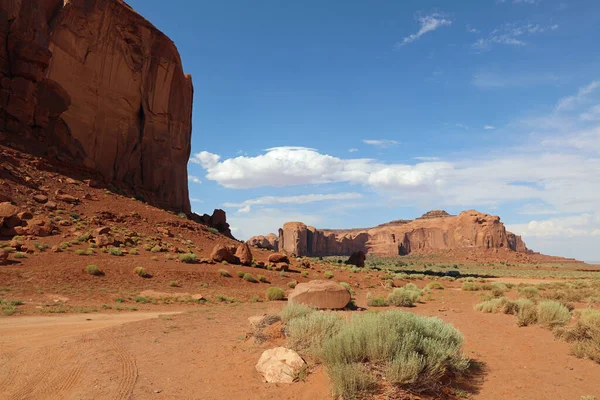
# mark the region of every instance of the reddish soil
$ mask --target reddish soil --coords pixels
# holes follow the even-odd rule
[[[199,258],[207,257],[215,244],[237,244],[234,240],[210,232],[207,227],[103,189],[91,188],[82,181],[90,176],[0,146],[0,187],[20,208],[42,216],[67,218],[69,226],[58,225],[56,235],[39,238],[24,237],[21,242],[27,258],[9,257],[9,264],[0,266],[0,299],[24,301],[13,316],[0,316],[0,399],[323,399],[329,398],[329,381],[321,367],[314,367],[305,381],[287,385],[265,384],[253,368],[261,353],[274,343],[255,344],[249,336],[248,316],[279,311],[285,302],[250,302],[264,299],[265,290],[271,285],[287,288],[287,283],[293,280],[303,282],[322,277],[328,264],[313,260],[307,276],[303,276],[296,260],[292,260],[291,270],[285,274],[258,268],[206,263],[186,264],[178,260],[176,251],[194,252]],[[551,331],[536,327],[518,328],[513,316],[475,312],[472,307],[479,299],[477,294],[458,290],[459,283],[445,283],[447,289],[433,292],[434,299],[405,310],[429,316],[437,316],[455,325],[466,337],[465,352],[484,367],[461,387],[473,399],[578,399],[583,395],[599,395],[600,365],[569,355],[569,344],[554,340]],[[75,251],[89,249],[88,241],[73,244],[63,252],[53,252],[50,248],[76,239],[86,232],[106,225],[117,235],[136,233],[141,243],[122,247],[126,256],[115,256],[95,250],[94,255],[77,255]],[[335,268],[333,280],[349,282],[355,291],[357,304],[364,307],[366,292],[390,291],[381,286],[381,273],[353,273]],[[81,200],[76,205],[57,201],[59,212],[50,212],[31,198],[36,194],[47,193],[52,201],[58,189]],[[176,300],[157,300],[150,302],[136,297],[148,289],[177,296],[199,294],[210,302],[204,303]],[[266,276],[268,283],[251,283],[238,277],[236,271]],[[142,248],[146,242],[157,242],[173,251],[153,253]],[[85,266],[96,263],[104,273],[102,277],[85,273]],[[270,252],[252,248],[253,258],[266,262]],[[135,266],[143,266],[153,277],[144,279],[133,273]],[[510,282],[534,281],[530,279],[500,278]],[[226,269],[232,277],[220,276],[218,269]],[[0,247],[6,247],[11,238],[0,239]],[[48,249],[40,252],[35,243],[48,245]],[[236,301],[232,304],[219,303],[226,297]],[[157,317],[159,313],[176,312],[183,313]],[[451,262],[460,262],[466,259],[446,257]],[[536,272],[552,267],[536,266]],[[76,180],[68,182],[66,172]],[[44,315],[50,313],[71,313],[63,315]],[[420,288],[428,281],[418,281]],[[135,247],[139,255],[130,254]],[[164,227],[171,235],[163,235]]]

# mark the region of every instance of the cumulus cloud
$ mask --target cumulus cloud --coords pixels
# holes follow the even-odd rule
[[[495,129],[495,127],[490,125],[486,125],[482,128],[485,130],[491,130]]]
[[[224,160],[210,165],[204,164],[207,173],[206,178],[217,182],[224,187],[239,189],[245,189],[266,186],[279,187],[308,184],[322,184],[340,182],[345,182],[387,187],[391,185],[397,185],[397,189],[412,186],[419,186],[435,183],[439,173],[446,169],[451,168],[450,164],[442,162],[425,162],[414,165],[404,164],[381,164],[372,159],[363,158],[343,159],[321,153],[314,149],[298,147],[279,147],[266,150],[266,153],[253,157],[238,157]],[[213,155],[212,159],[219,159],[219,155]]]
[[[360,151],[356,148],[350,148],[348,151],[351,153]]]
[[[338,200],[353,200],[362,198],[362,194],[354,192],[346,192],[344,193],[322,194],[311,194],[292,196],[265,196],[253,199],[248,199],[241,203],[225,203],[223,207],[241,207],[237,212],[249,212],[252,205],[269,205],[292,204],[305,204],[315,202]]]
[[[195,183],[200,184],[202,183],[199,177],[192,175],[188,175],[188,181]]]
[[[397,47],[399,47],[415,41],[425,34],[433,31],[441,27],[448,26],[452,25],[452,20],[449,19],[441,14],[437,13],[432,14],[416,18],[420,25],[420,29],[415,33],[408,36],[404,38],[401,42],[397,43]]]

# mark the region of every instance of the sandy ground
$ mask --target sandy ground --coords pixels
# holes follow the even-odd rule
[[[157,313],[96,314],[5,318],[0,320],[0,399],[308,399],[329,399],[328,379],[321,367],[314,368],[306,381],[287,385],[264,384],[254,366],[261,353],[274,344],[256,345],[247,335],[249,327],[247,316],[276,312],[286,303],[273,302],[250,304],[213,305],[195,308],[177,314]],[[569,345],[553,339],[551,332],[538,327],[518,328],[513,316],[478,313],[471,306],[479,300],[476,294],[452,290],[437,291],[434,299],[409,310],[424,315],[435,315],[455,325],[466,337],[465,353],[483,365],[483,372],[471,380],[469,398],[485,400],[510,399],[578,399],[583,395],[600,395],[600,365],[569,355]],[[358,293],[359,306],[364,300],[364,293]]]

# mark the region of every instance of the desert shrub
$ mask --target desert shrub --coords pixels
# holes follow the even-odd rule
[[[538,317],[537,308],[535,304],[531,300],[527,299],[520,299],[521,301],[517,305],[517,309],[516,313],[518,326],[528,326],[537,323]]]
[[[372,307],[384,307],[388,306],[387,302],[385,298],[381,296],[373,296],[369,291],[366,296],[366,300],[367,306]]]
[[[172,287],[178,287],[180,286],[179,281],[175,280],[173,280],[169,282],[169,286]]]
[[[266,292],[266,295],[267,299],[272,301],[275,300],[281,300],[285,299],[285,294],[284,290],[278,287],[269,287]]]
[[[227,270],[223,269],[219,269],[219,274],[224,277],[231,277],[230,273]]]
[[[288,303],[279,314],[280,318],[285,324],[293,319],[303,317],[308,314],[314,311],[312,307],[298,303]]]
[[[81,235],[77,238],[78,243],[79,242],[87,242],[91,237],[90,233],[86,233]]]
[[[240,278],[243,278],[245,273],[243,272],[245,271],[236,271],[236,275]]]
[[[444,289],[444,286],[438,282],[434,281],[430,282],[426,285],[426,288],[432,290],[430,289],[435,289],[440,290]]]
[[[479,286],[473,282],[466,281],[462,283],[461,289],[464,291],[477,291],[479,290]]]
[[[91,275],[98,276],[98,275],[102,275],[102,273],[98,266],[93,264],[91,265],[86,266],[86,272]]]
[[[253,283],[257,283],[258,281],[254,278],[252,274],[248,273],[246,273],[243,275],[243,279],[249,282]]]
[[[23,252],[15,252],[13,256],[16,259],[23,259],[27,258],[27,254]]]
[[[383,371],[387,381],[395,385],[416,390],[431,389],[440,384],[441,378],[449,373],[463,373],[468,367],[468,360],[462,355],[463,335],[452,326],[437,318],[430,318],[396,310],[379,313],[366,313],[354,315],[348,323],[338,318],[328,326],[324,324],[327,331],[325,335],[312,331],[322,345],[321,356],[329,372],[336,365],[370,364],[376,366],[375,371]],[[352,387],[352,374],[347,377],[351,382],[346,382],[344,376],[335,377],[341,380],[335,387]],[[310,314],[293,322],[299,322],[314,315]],[[290,330],[290,336],[294,338],[294,332]],[[328,313],[313,313],[323,315]]]
[[[316,356],[319,356],[321,346],[324,340],[332,336],[341,329],[343,322],[336,312],[311,312],[301,317],[294,318],[289,321],[287,325],[287,331],[289,335],[289,345],[298,350],[302,350]]]
[[[45,251],[48,247],[48,245],[44,243],[36,243],[38,242],[34,243],[34,246],[41,252]]]
[[[364,365],[357,363],[350,364],[334,364],[325,368],[330,379],[333,394],[336,398],[347,399],[360,399],[367,395],[367,393],[373,390],[377,387],[377,380]]]
[[[193,263],[197,262],[197,256],[193,253],[186,253],[184,254],[180,254],[179,256],[179,260],[184,263]]]
[[[303,277],[308,277],[309,275],[308,271],[302,271],[301,274]]]
[[[145,278],[149,276],[149,275],[143,267],[142,267],[139,266],[134,268],[134,273],[141,277]]]
[[[571,350],[572,354],[579,358],[588,358],[600,364],[600,310],[590,309],[582,310],[577,313],[578,317],[574,325],[563,327],[557,327],[554,331],[555,336],[566,341],[571,344]]]
[[[344,287],[348,292],[352,293],[352,290],[350,284],[346,282],[340,282],[340,285]]]
[[[134,255],[138,255],[139,253],[137,249],[135,248],[133,248],[129,250],[129,254]]]
[[[258,275],[257,278],[260,282],[267,282],[267,280],[265,276],[263,275]]]
[[[324,273],[324,277],[327,279],[331,279],[335,276],[334,275],[331,271],[327,271]]]
[[[123,254],[123,253],[120,248],[113,247],[109,249],[109,254],[115,256],[122,256]]]
[[[218,234],[219,233],[218,229],[211,227],[210,228],[209,226],[208,231],[214,234]]]
[[[548,327],[552,327],[566,324],[571,318],[571,314],[569,310],[563,305],[556,301],[548,300],[539,303],[538,308],[538,323],[543,326]]]
[[[539,291],[536,287],[532,286],[526,286],[518,289],[518,292],[520,296],[528,299],[535,299],[539,297]]]
[[[586,396],[581,396],[579,400],[598,400],[597,397],[590,395],[584,395]]]
[[[394,289],[393,292],[388,295],[387,299],[387,303],[390,305],[408,307],[413,307],[414,303],[418,301],[421,295],[421,290],[408,289],[406,284],[406,287],[398,288]]]
[[[510,300],[505,297],[500,298],[496,298],[479,303],[474,306],[475,310],[487,313],[494,313],[503,312],[512,314],[514,312],[506,312],[505,310],[509,309]],[[510,309],[512,310],[512,306]]]
[[[160,246],[156,245],[156,246],[151,247],[150,251],[152,252],[150,253],[157,253],[163,251],[163,250]]]
[[[87,255],[86,251],[82,249],[77,249],[76,251],[75,249],[75,254],[80,256],[84,256]]]
[[[215,298],[218,302],[222,302],[231,303],[235,302],[235,298],[222,295],[216,295]]]
[[[149,302],[150,300],[148,298],[141,296],[136,296],[134,299],[135,302],[138,303],[142,303],[144,304]]]
[[[287,286],[292,289],[294,289],[296,287],[297,283],[296,281],[292,281],[288,282]]]

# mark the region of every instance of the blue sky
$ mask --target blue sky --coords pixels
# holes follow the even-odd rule
[[[444,209],[452,213],[472,208],[500,216],[510,230],[523,235],[529,247],[541,252],[600,261],[600,145],[600,2],[592,0],[367,1],[363,0],[323,1],[238,0],[173,2],[168,6],[156,0],[129,0],[129,4],[169,36],[179,48],[186,73],[192,74],[195,90],[193,120],[192,157],[189,164],[190,194],[194,211],[201,213],[224,208],[237,238],[273,232],[287,220],[300,220],[315,226],[336,228],[367,227],[395,219],[413,218],[430,209]]]

